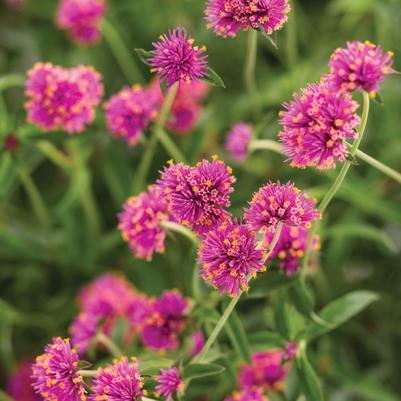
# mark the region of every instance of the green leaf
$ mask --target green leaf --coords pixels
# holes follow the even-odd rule
[[[302,392],[308,401],[322,401],[324,400],[320,382],[315,371],[304,353],[297,358],[297,371]]]
[[[292,277],[288,277],[280,272],[268,271],[260,275],[256,280],[252,282],[251,288],[249,294],[243,300],[250,299],[264,298],[272,292],[281,288],[284,288],[292,284],[294,281],[299,279],[298,275],[294,274]]]
[[[274,317],[275,325],[276,329],[280,335],[287,339],[290,339],[291,335],[290,321],[289,320],[288,311],[286,303],[286,298],[285,293],[281,293],[276,302],[275,307],[275,312]]]
[[[219,320],[221,316],[220,315],[216,310],[209,307],[203,307],[205,306],[194,309],[193,316],[199,319],[202,323],[205,322],[210,322],[217,323]]]
[[[347,321],[367,307],[379,298],[377,294],[373,292],[361,290],[362,291],[356,291],[345,295],[330,303],[319,312],[318,316],[321,321],[320,323],[316,322],[310,323],[306,331],[305,337],[308,341],[324,334],[336,328]]]
[[[208,67],[206,72],[208,73],[207,77],[203,78],[203,80],[215,86],[225,88],[225,85],[223,80],[222,79],[212,68]]]
[[[252,346],[259,347],[263,349],[271,348],[276,347],[283,347],[287,344],[287,340],[277,333],[268,331],[261,331],[257,332],[254,332],[249,335],[249,341]]]
[[[165,369],[170,367],[174,364],[174,360],[173,359],[165,358],[158,358],[152,357],[151,359],[147,360],[140,360],[139,369],[140,373],[143,375],[151,375],[158,374],[161,367]]]
[[[190,379],[201,378],[220,374],[226,369],[222,366],[214,363],[203,364],[205,363],[195,363],[189,365],[185,367],[182,373],[182,377],[185,379]]]
[[[309,318],[314,309],[314,303],[313,298],[304,281],[300,279],[295,281],[291,287],[289,291],[290,298],[294,307],[303,315],[308,318]]]
[[[135,48],[137,49],[134,49],[136,53],[139,58],[145,65],[149,65],[148,60],[148,58],[154,57],[153,56],[152,52],[148,51],[145,50],[140,48]]]

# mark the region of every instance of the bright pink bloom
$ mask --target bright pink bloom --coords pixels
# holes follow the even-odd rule
[[[245,209],[245,218],[251,229],[255,231],[270,232],[274,233],[279,222],[289,226],[297,226],[307,228],[311,227],[311,222],[320,218],[321,216],[319,212],[315,207],[317,202],[316,199],[310,199],[307,195],[297,188],[290,182],[282,185],[279,181],[275,183],[270,182],[266,185],[260,188],[258,192],[254,194],[248,209]]]
[[[198,331],[193,332],[191,337],[192,345],[190,352],[190,356],[195,356],[199,354],[202,350],[205,343],[205,339],[202,331],[198,329]]]
[[[130,248],[132,252],[136,257],[145,259],[151,261],[154,253],[163,253],[165,248],[164,245],[166,234],[161,225],[162,222],[169,220],[167,208],[167,203],[161,189],[156,185],[152,185],[147,192],[143,192],[136,196],[130,197],[123,206],[123,212],[118,215],[119,221],[118,227],[122,234],[124,241],[128,242]]]
[[[324,78],[332,88],[337,91],[351,92],[357,89],[366,91],[373,94],[379,90],[379,84],[383,82],[386,75],[397,72],[392,68],[394,54],[391,52],[384,53],[380,45],[375,45],[367,41],[364,43],[357,41],[348,42],[346,48],[338,48],[331,56],[329,64],[330,70],[330,74]]]
[[[32,386],[32,381],[31,377],[32,373],[32,361],[24,361],[18,365],[17,370],[12,374],[7,383],[6,389],[8,394],[16,401],[43,401],[43,399],[40,395],[36,394]]]
[[[121,359],[113,362],[113,364],[108,365],[104,368],[100,368],[91,388],[94,393],[89,399],[91,401],[107,400],[108,401],[135,401],[140,400],[143,395],[143,382],[138,369],[138,363],[136,359],[132,359],[130,363],[127,357],[122,357]]]
[[[287,343],[283,354],[283,358],[286,360],[291,360],[295,358],[297,353],[297,344],[295,343]]]
[[[165,168],[158,183],[163,190],[168,202],[168,208],[170,212],[177,221],[182,224],[193,229],[197,233],[202,234],[206,232],[215,225],[223,223],[230,215],[226,208],[230,206],[229,196],[233,191],[233,185],[235,178],[232,174],[232,169],[219,160],[215,159],[211,162],[204,160],[193,167],[188,166],[181,163],[176,164],[171,163],[169,167]]]
[[[344,162],[348,155],[345,139],[355,139],[358,135],[355,129],[360,124],[360,119],[356,112],[359,106],[356,102],[352,100],[349,94],[330,91],[325,84],[312,84],[302,90],[301,96],[295,93],[293,101],[284,104],[286,111],[280,113],[281,117],[280,123],[283,128],[279,135],[280,140],[283,144],[283,150],[291,162],[292,166],[303,168],[310,166],[314,166],[320,169],[336,168],[336,161]]]
[[[188,36],[183,28],[177,28],[167,34],[161,35],[160,40],[153,43],[154,49],[152,51],[153,57],[148,59],[149,63],[152,68],[152,72],[158,73],[162,81],[166,81],[169,87],[176,82],[184,82],[197,81],[207,76],[207,56],[205,53],[205,47],[194,46],[194,40]]]
[[[25,104],[28,114],[28,121],[37,125],[45,131],[65,130],[70,134],[83,131],[87,124],[91,123],[95,116],[95,108],[100,102],[101,97],[103,94],[103,87],[101,83],[101,76],[91,67],[79,66],[69,69],[65,69],[59,66],[55,66],[49,63],[38,63],[32,69],[28,71],[28,79],[26,83],[26,94],[29,99]]]
[[[282,28],[288,17],[290,10],[289,0],[208,0],[205,13],[209,28],[213,28],[215,33],[220,36],[227,37],[235,37],[239,29],[247,30],[251,28],[264,30],[269,35]]]
[[[81,313],[75,318],[70,327],[70,331],[72,344],[76,347],[80,354],[84,354],[88,351],[91,341],[93,341],[96,335],[98,328],[99,318],[87,313]]]
[[[181,379],[179,374],[179,370],[175,367],[168,369],[160,369],[160,374],[156,378],[157,384],[155,388],[158,398],[161,394],[165,399],[167,401],[171,401],[173,394],[178,393],[182,391],[184,387],[184,383]]]
[[[232,159],[239,162],[243,161],[247,158],[249,144],[252,138],[252,126],[249,124],[243,122],[239,122],[234,125],[231,130],[227,136],[225,147],[228,151]]]
[[[268,401],[268,400],[265,396],[262,389],[257,387],[253,388],[249,388],[243,389],[240,391],[234,393],[230,396],[224,399],[226,400],[223,401]]]
[[[66,30],[72,39],[76,42],[82,45],[92,44],[98,42],[101,37],[101,22],[106,10],[106,5],[105,0],[60,0],[56,18],[56,23],[59,28]]]
[[[60,338],[53,338],[53,342],[45,347],[45,353],[37,357],[35,362],[32,366],[32,371],[33,387],[45,400],[58,401],[86,401],[86,393],[82,377],[77,374],[78,370],[78,355],[76,351],[72,349],[68,339],[64,340]]]
[[[198,252],[200,265],[202,266],[201,273],[204,280],[212,284],[222,294],[227,294],[233,296],[239,295],[241,290],[248,291],[248,280],[264,269],[263,262],[263,251],[257,248],[255,233],[248,228],[245,224],[242,224],[237,221],[231,222],[228,220],[220,226],[212,229],[204,236]]]
[[[127,308],[126,315],[131,327],[133,332],[137,334],[141,332],[148,316],[152,313],[152,304],[151,300],[144,295],[140,294],[136,294],[136,295],[129,304]]]

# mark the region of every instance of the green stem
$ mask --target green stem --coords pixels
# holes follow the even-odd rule
[[[175,98],[179,85],[178,81],[171,86],[165,99],[158,118],[154,126],[153,132],[151,137],[144,152],[138,168],[138,170],[134,184],[134,189],[138,192],[144,188],[151,164],[153,158],[156,150],[156,146],[160,136],[160,132],[162,131]]]
[[[40,140],[35,143],[35,147],[56,165],[66,172],[69,172],[72,165],[71,160],[66,156],[51,143],[44,140]]]
[[[282,145],[278,142],[273,140],[267,139],[261,139],[259,140],[252,140],[249,146],[249,150],[250,152],[258,150],[271,150],[277,153],[282,154]]]
[[[257,39],[258,31],[254,29],[251,29],[248,34],[247,51],[245,66],[244,71],[244,78],[249,97],[250,97],[252,104],[255,105],[255,96],[257,93],[255,78],[255,72],[257,56]]]
[[[110,48],[126,77],[131,84],[138,82],[144,82],[143,76],[140,70],[135,62],[133,57],[128,50],[119,34],[113,25],[108,21],[104,19],[102,29],[103,34],[110,47]]]
[[[16,74],[12,74],[6,75],[0,78],[0,92],[12,87],[23,87],[26,79],[24,75],[15,73]]]
[[[4,391],[0,389],[0,401],[15,401],[14,398],[13,398],[5,392]]]
[[[180,224],[173,222],[169,221],[165,221],[161,223],[162,228],[166,229],[166,230],[178,233],[182,235],[191,241],[196,247],[199,246],[200,242],[198,237],[190,230],[184,226]]]
[[[177,162],[186,162],[186,158],[165,130],[161,129],[159,133],[159,137],[161,144],[162,144],[166,151],[173,160]]]
[[[97,376],[98,375],[98,371],[96,370],[79,370],[78,369],[77,374],[83,377],[85,377],[92,378]]]
[[[121,357],[123,354],[119,347],[115,344],[116,343],[103,333],[99,332],[96,336],[97,343],[104,345],[114,357]]]

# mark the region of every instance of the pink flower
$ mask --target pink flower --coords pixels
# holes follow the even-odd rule
[[[254,388],[249,388],[243,389],[224,399],[226,400],[223,401],[268,401],[268,400],[263,393],[263,389],[256,387]]]
[[[205,339],[202,331],[198,329],[198,331],[193,332],[191,337],[192,347],[190,351],[190,356],[195,356],[199,354],[202,350],[205,343]]]
[[[282,185],[279,181],[275,183],[270,182],[266,185],[260,188],[249,203],[249,208],[245,210],[245,219],[250,228],[255,231],[269,232],[274,233],[279,222],[281,222],[285,225],[309,228],[312,221],[319,219],[321,216],[319,212],[315,207],[317,201],[314,199],[310,199],[307,195],[297,188],[290,182]]]
[[[8,380],[6,388],[9,395],[16,401],[43,401],[43,399],[40,395],[36,394],[32,386],[32,381],[31,377],[32,371],[32,361],[24,361],[19,364],[16,370]]]
[[[80,354],[85,354],[88,350],[91,343],[94,339],[97,333],[99,324],[99,318],[90,314],[83,312],[76,317],[72,323],[70,327],[70,331],[72,343],[78,350]]]
[[[236,221],[232,223],[227,221],[220,226],[210,230],[203,238],[199,251],[199,262],[202,267],[201,272],[203,279],[211,284],[218,289],[221,294],[227,294],[233,296],[239,295],[241,290],[248,291],[248,280],[258,272],[264,269],[262,257],[264,253],[257,246],[255,234],[247,226]]]
[[[340,91],[351,92],[357,89],[366,91],[373,94],[379,90],[379,84],[383,82],[386,75],[395,73],[396,71],[392,69],[393,59],[393,52],[384,53],[380,45],[375,45],[367,41],[363,43],[358,41],[348,42],[346,48],[338,48],[331,56],[329,64],[330,70],[330,74],[324,77],[328,84],[333,90]]]
[[[103,94],[103,87],[101,83],[101,76],[91,67],[80,66],[69,69],[65,69],[59,66],[55,66],[49,63],[38,63],[32,69],[28,71],[28,79],[26,83],[26,95],[29,98],[25,105],[28,113],[28,121],[35,124],[46,131],[64,130],[71,134],[77,132],[81,132],[85,129],[86,125],[92,122],[95,116],[95,108],[100,102],[101,97]]]
[[[177,28],[167,34],[161,35],[160,40],[153,43],[154,49],[151,53],[154,55],[148,59],[149,63],[152,68],[152,72],[158,73],[162,81],[166,81],[169,87],[175,83],[183,81],[188,82],[192,81],[197,81],[207,76],[207,57],[204,53],[206,49],[203,47],[194,46],[194,40],[188,36],[183,28]]]
[[[225,147],[228,151],[232,159],[239,162],[243,161],[246,159],[250,142],[252,138],[252,125],[242,122],[238,122],[233,126],[231,130],[227,136]]]
[[[175,367],[168,369],[160,369],[160,374],[156,378],[157,384],[155,388],[158,398],[160,395],[164,396],[166,401],[170,401],[174,393],[178,393],[182,391],[184,387],[184,383],[181,379],[179,375],[179,370]]]
[[[288,0],[208,0],[205,13],[209,28],[213,28],[215,33],[220,36],[227,37],[235,37],[239,29],[247,30],[251,28],[254,29],[262,29],[269,35],[282,28],[288,17],[287,15],[290,11],[290,6]]]
[[[284,104],[286,111],[280,113],[281,117],[280,123],[283,128],[279,135],[280,140],[283,144],[283,150],[291,162],[292,166],[303,168],[310,166],[314,166],[320,169],[336,168],[336,161],[344,162],[348,155],[345,139],[354,139],[358,136],[355,128],[360,124],[360,119],[356,112],[358,104],[352,100],[350,95],[330,91],[325,84],[312,84],[302,91],[302,95],[294,94],[294,100]]]
[[[158,183],[163,190],[168,203],[168,209],[174,218],[180,223],[191,228],[197,233],[202,234],[206,232],[215,225],[223,222],[230,216],[226,209],[230,204],[229,196],[233,189],[232,185],[235,181],[231,168],[226,166],[222,161],[215,159],[211,162],[204,160],[193,167],[188,166],[181,163],[175,164],[171,162],[169,167],[165,168]]]
[[[72,349],[68,339],[54,338],[52,343],[46,346],[44,354],[37,357],[35,362],[32,366],[33,375],[32,376],[33,382],[32,386],[45,400],[60,401],[86,401],[86,393],[82,377],[77,374],[78,370],[78,355],[76,351]]]
[[[101,37],[101,22],[106,10],[106,4],[104,0],[60,0],[56,18],[56,23],[59,28],[66,30],[74,41],[82,45],[86,45],[95,43],[99,41]]]

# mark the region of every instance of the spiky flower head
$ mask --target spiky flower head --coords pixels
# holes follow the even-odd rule
[[[166,401],[170,401],[175,393],[181,393],[184,387],[184,383],[180,377],[179,370],[175,367],[168,369],[160,369],[160,374],[156,376],[157,384],[155,388],[157,396],[160,397],[161,394]]]
[[[64,130],[71,134],[83,131],[87,124],[91,123],[95,116],[95,108],[100,102],[103,91],[103,87],[101,83],[101,76],[91,67],[79,66],[67,69],[47,63],[39,63],[27,72],[28,78],[26,85],[26,95],[28,99],[25,105],[28,115],[28,121],[37,125],[45,131]]]
[[[239,391],[235,392],[230,396],[226,397],[224,401],[268,401],[268,400],[265,396],[262,389],[257,387],[253,387],[255,388],[246,388]]]
[[[248,291],[248,280],[264,269],[262,257],[263,253],[261,249],[258,249],[255,234],[244,224],[237,221],[231,222],[227,220],[221,226],[213,228],[204,236],[198,252],[199,262],[202,267],[201,274],[204,280],[212,284],[222,294],[227,294],[231,296],[236,296],[240,294],[241,290]]]
[[[161,35],[159,41],[153,43],[154,49],[151,51],[152,55],[148,60],[153,72],[157,73],[162,81],[166,81],[168,86],[172,86],[175,82],[186,82],[197,81],[207,76],[207,55],[205,54],[206,48],[202,47],[194,46],[194,41],[186,32],[183,28],[179,27],[166,34]]]
[[[252,127],[249,123],[239,122],[233,126],[226,139],[225,147],[228,151],[232,159],[236,161],[241,162],[245,160],[247,156],[248,152],[249,145],[252,138]]]
[[[283,151],[288,157],[293,167],[303,168],[313,166],[319,169],[331,169],[336,167],[336,161],[344,162],[348,155],[345,139],[355,139],[358,135],[355,129],[360,124],[360,117],[355,113],[359,106],[357,102],[353,101],[350,94],[330,91],[325,84],[311,84],[302,90],[301,96],[295,93],[292,101],[284,104],[285,111],[281,112],[280,124],[283,128],[279,135],[280,140],[283,145]]]
[[[252,199],[249,203],[249,208],[245,210],[245,219],[250,228],[255,231],[268,232],[274,233],[279,222],[289,226],[295,226],[307,228],[311,227],[311,222],[320,218],[321,214],[315,207],[317,202],[316,199],[310,199],[306,194],[296,187],[290,182],[282,184],[278,181],[274,183],[270,181],[269,183],[260,188],[258,192],[254,194]]]
[[[144,394],[143,387],[143,382],[138,369],[138,361],[133,358],[130,362],[127,357],[122,357],[121,359],[113,361],[113,363],[108,365],[104,368],[100,368],[91,388],[94,394],[90,398],[91,401],[107,400],[108,401],[134,401],[141,400],[141,398]]]
[[[17,368],[10,377],[7,383],[6,387],[7,393],[11,396],[13,400],[18,401],[43,401],[43,398],[39,394],[35,393],[35,391],[32,387],[32,381],[31,377],[32,373],[32,361],[26,360],[18,364]]]
[[[384,80],[387,75],[397,72],[392,68],[393,60],[393,52],[388,52],[384,53],[381,46],[373,44],[368,41],[363,43],[358,41],[347,42],[346,48],[338,48],[331,56],[329,64],[330,72],[325,78],[331,88],[337,91],[351,92],[357,89],[369,92],[372,96],[379,90],[379,86]]]
[[[56,23],[59,28],[67,31],[72,40],[82,45],[87,45],[95,43],[99,41],[101,37],[101,22],[106,10],[106,5],[105,0],[60,0],[57,12]]]
[[[165,168],[158,183],[163,190],[168,203],[168,208],[170,212],[178,222],[192,229],[199,234],[203,234],[217,224],[220,225],[230,216],[226,208],[230,206],[230,202],[229,195],[234,191],[232,186],[235,181],[231,168],[227,166],[215,157],[211,162],[204,160],[193,167],[181,163],[175,164],[171,162],[169,167]]]
[[[161,227],[161,222],[169,220],[167,205],[163,192],[156,184],[148,188],[148,192],[143,192],[136,196],[130,197],[123,206],[123,211],[118,215],[119,221],[118,227],[121,232],[123,238],[128,244],[132,252],[136,257],[145,259],[151,261],[154,253],[163,253],[165,248],[164,244],[166,235],[165,230]]]
[[[288,18],[288,14],[290,10],[289,0],[208,0],[205,12],[209,28],[213,28],[216,34],[223,37],[235,37],[237,33],[240,29],[246,30],[251,29],[260,29],[264,31],[269,35],[276,31],[281,29]]]
[[[45,347],[45,353],[37,357],[35,362],[32,366],[32,377],[33,381],[32,386],[46,401],[86,401],[86,393],[82,377],[78,373],[78,355],[76,351],[70,347],[69,339],[53,338],[53,342]]]

